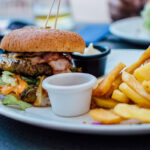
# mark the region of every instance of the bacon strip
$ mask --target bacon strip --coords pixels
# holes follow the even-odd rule
[[[30,58],[32,65],[35,65],[43,63],[47,63],[52,67],[53,71],[54,74],[67,72],[71,72],[69,68],[70,66],[70,62],[71,58],[70,54],[67,53],[65,56],[61,55],[58,53],[43,53],[43,55],[39,56],[35,56]]]

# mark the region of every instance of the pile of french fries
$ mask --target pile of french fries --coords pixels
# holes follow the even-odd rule
[[[121,63],[120,63],[116,66],[114,68],[106,77],[98,79],[97,85],[95,86],[93,90],[92,101],[92,109],[90,112],[90,116],[96,121],[100,122],[104,124],[120,124],[124,121],[131,120],[135,120],[135,122],[146,123],[150,123],[150,46],[142,55],[137,62],[133,63],[132,65],[128,67],[127,68],[125,64]]]

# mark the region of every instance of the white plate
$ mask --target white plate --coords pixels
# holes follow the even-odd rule
[[[108,135],[112,134],[117,135],[122,134],[122,135],[150,133],[150,124],[136,125],[93,125],[91,124],[93,121],[88,114],[79,117],[67,118],[59,117],[53,114],[50,107],[48,108],[30,108],[25,111],[21,111],[16,109],[10,108],[5,106],[0,103],[0,114],[13,119],[23,122],[41,127],[44,127],[49,129],[53,129],[72,132],[86,133],[97,134],[104,134]],[[135,50],[131,49],[133,50],[119,50],[111,51],[113,52],[109,55],[106,72],[108,73],[113,67],[115,65],[119,62],[123,60],[124,63],[128,65],[134,62],[140,56],[143,51],[139,51]]]
[[[119,37],[120,38],[129,42],[132,42],[137,44],[148,45],[150,44],[150,32],[143,28],[143,21],[141,17],[133,17],[131,18],[124,19],[114,22],[110,27],[110,29],[111,33]]]

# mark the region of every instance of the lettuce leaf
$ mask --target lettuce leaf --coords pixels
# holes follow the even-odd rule
[[[1,78],[2,82],[6,84],[10,84],[11,86],[15,86],[16,84],[16,79],[12,77],[15,75],[15,74],[8,71],[3,71],[2,74]]]
[[[15,74],[9,71],[3,71],[2,73],[5,75],[12,76],[16,75]]]
[[[7,84],[3,81],[1,75],[0,78],[0,87],[2,87],[6,85]]]
[[[15,96],[11,95],[7,95],[2,101],[2,104],[7,105],[15,105],[19,106],[20,110],[25,110],[27,108],[31,107],[32,105],[23,101],[17,99]]]

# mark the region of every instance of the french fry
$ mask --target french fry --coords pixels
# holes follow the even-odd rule
[[[116,89],[118,88],[122,81],[122,76],[121,78],[122,74],[121,72],[118,77],[116,79],[112,84],[113,88]]]
[[[90,115],[93,119],[94,120],[100,122],[104,124],[113,124],[120,123],[121,120],[122,122],[122,118],[118,115],[114,113],[114,112],[110,110],[100,109],[94,109],[90,111]]]
[[[150,58],[150,47],[147,48],[147,49],[136,62],[131,65],[125,69],[125,71],[132,74],[135,70],[139,67],[149,58]],[[115,80],[112,84],[112,89],[114,89],[108,92],[107,97],[111,95],[113,91],[114,90],[117,89],[118,88],[122,81],[121,77],[122,75],[122,73],[120,73],[120,74]]]
[[[143,81],[142,85],[147,92],[150,93],[150,81]]]
[[[135,105],[123,104],[119,104],[115,106],[114,111],[114,112],[124,118],[129,119],[136,119],[141,121],[145,123],[150,123],[150,109],[141,108]]]
[[[118,88],[122,81],[121,77],[122,73],[119,74],[119,75],[112,84],[111,88],[110,89],[105,95],[106,98],[111,97],[112,94],[114,90],[118,89]]]
[[[112,99],[113,99],[119,102],[124,103],[128,103],[129,102],[129,98],[122,92],[119,90],[114,90],[112,95]]]
[[[98,107],[97,106],[94,100],[92,98],[91,102],[90,109],[94,109]]]
[[[122,69],[126,67],[123,63],[119,63],[110,73],[106,76],[102,82],[101,81],[97,88],[93,90],[93,96],[102,96],[107,93],[110,89],[113,82],[117,77]]]
[[[129,98],[136,104],[137,104],[142,107],[145,107],[150,108],[150,101],[141,96],[137,93],[125,83],[122,83],[119,87],[120,90]]]
[[[138,81],[142,83],[145,79],[146,81],[150,80],[150,63],[148,63],[143,66],[139,68],[138,68],[134,71],[134,75]]]
[[[115,101],[109,98],[110,99],[100,98],[93,97],[93,99],[98,107],[107,108],[115,108],[113,107],[119,103]]]
[[[146,99],[150,101],[150,94],[146,92],[146,91],[143,87],[136,79],[134,76],[124,71],[122,74],[122,79],[126,84],[127,82],[127,86],[128,85],[135,91],[140,95]]]
[[[150,58],[150,45],[147,49],[141,56],[138,60],[139,61],[137,61],[131,65],[126,69],[124,70],[127,72],[132,74],[134,71],[136,69],[142,65],[145,61],[146,59]]]
[[[96,89],[100,83],[104,80],[104,77],[101,77],[97,79],[97,83],[96,84],[93,88],[94,89]]]

